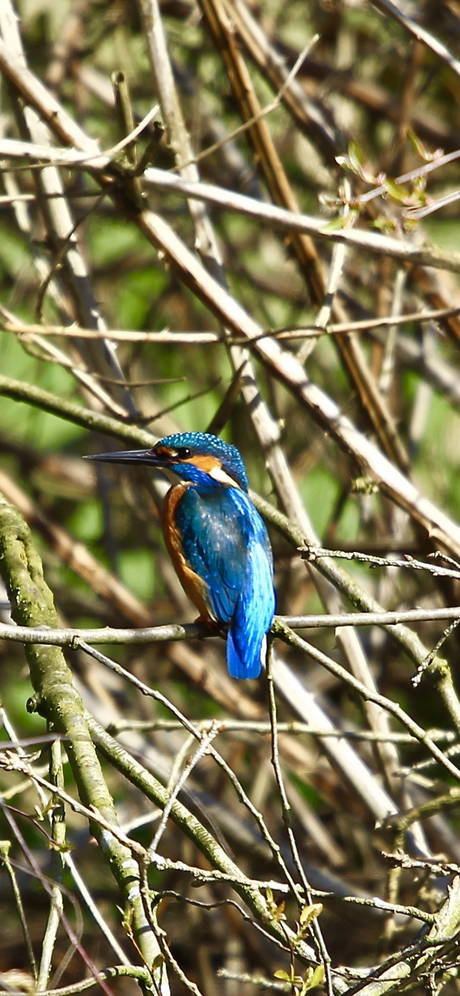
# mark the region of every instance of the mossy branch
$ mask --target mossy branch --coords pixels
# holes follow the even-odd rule
[[[25,648],[32,684],[36,694],[32,704],[55,730],[65,737],[68,756],[82,802],[99,810],[107,822],[117,826],[115,809],[87,725],[83,703],[74,686],[71,672],[60,648],[29,644]],[[17,510],[0,497],[0,570],[10,598],[14,620],[24,626],[44,626],[56,628],[58,621],[52,594],[45,581],[41,561],[34,547],[29,529]],[[156,938],[145,914],[140,889],[139,869],[129,850],[107,831],[102,829],[94,821],[92,831],[106,857],[124,898],[132,913],[134,935],[146,965],[152,967],[160,952]],[[170,990],[162,969],[154,968],[155,990],[166,996]]]

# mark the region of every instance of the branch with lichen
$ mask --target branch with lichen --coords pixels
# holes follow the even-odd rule
[[[95,807],[109,824],[117,827],[116,812],[88,728],[83,703],[74,686],[71,672],[60,648],[28,644],[25,649],[35,695],[30,702],[30,708],[39,712],[54,730],[65,737],[68,756],[81,799],[85,805]],[[16,509],[0,497],[0,569],[11,602],[13,619],[23,626],[57,627],[57,617],[52,594],[45,581],[41,562],[33,543],[29,529]],[[146,966],[152,970],[151,989],[167,996],[169,988],[162,966],[153,967],[160,953],[155,935],[145,915],[140,889],[139,867],[129,851],[109,830],[101,830],[97,823],[93,821],[92,830],[108,862],[132,916],[133,932]]]

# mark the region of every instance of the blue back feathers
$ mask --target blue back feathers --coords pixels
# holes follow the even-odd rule
[[[253,678],[260,674],[262,663],[261,657],[265,635],[270,627],[275,609],[272,552],[266,528],[258,512],[247,495],[239,489],[215,484],[213,491],[200,494],[200,487],[188,487],[176,508],[176,523],[181,533],[183,553],[192,570],[205,581],[211,610],[217,620],[230,623],[227,641],[227,663],[230,674],[237,678]]]

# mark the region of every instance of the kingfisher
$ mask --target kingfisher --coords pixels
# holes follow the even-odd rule
[[[199,621],[228,624],[226,655],[229,674],[237,679],[258,678],[266,653],[266,635],[272,622],[275,610],[272,549],[264,522],[248,495],[248,476],[239,450],[211,433],[186,432],[169,435],[161,439],[150,449],[104,453],[88,457],[97,461],[143,465],[163,471],[168,478],[176,482],[167,493],[163,506],[162,525],[166,546],[184,591],[198,609]]]

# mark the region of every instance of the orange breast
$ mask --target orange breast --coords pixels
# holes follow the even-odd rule
[[[206,585],[196,572],[188,564],[183,554],[180,532],[176,525],[175,512],[178,503],[189,485],[185,484],[178,484],[167,493],[163,506],[162,517],[162,524],[165,541],[171,560],[184,590],[187,595],[199,610],[201,618],[205,621],[214,619],[207,601],[207,590]]]

